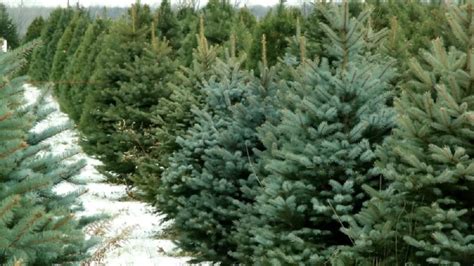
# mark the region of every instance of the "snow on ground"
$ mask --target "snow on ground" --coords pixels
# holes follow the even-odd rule
[[[150,266],[155,265],[187,265],[188,257],[179,257],[173,256],[177,251],[173,243],[169,240],[158,238],[164,227],[160,224],[161,218],[152,212],[152,208],[144,203],[133,200],[126,194],[126,186],[106,183],[105,178],[94,168],[101,163],[81,152],[70,159],[74,161],[86,159],[87,165],[75,179],[81,181],[80,185],[65,181],[54,188],[57,193],[66,193],[77,190],[85,189],[87,191],[79,197],[85,210],[77,215],[88,215],[107,214],[110,218],[99,222],[86,230],[87,235],[96,234],[102,236],[104,241],[92,250],[93,260],[86,263],[89,265],[111,265],[115,266],[130,265]],[[79,149],[78,143],[78,133],[74,130],[67,130],[47,140],[51,145],[53,153],[60,153],[70,149]],[[50,94],[46,99],[47,103],[57,110],[32,130],[39,131],[54,125],[60,125],[69,121],[67,115],[59,111],[59,106]],[[33,103],[40,95],[39,90],[31,86],[25,86],[25,95],[28,103]]]

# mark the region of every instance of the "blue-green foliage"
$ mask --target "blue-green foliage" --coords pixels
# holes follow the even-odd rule
[[[294,81],[288,83],[286,90],[280,92],[281,117],[276,123],[268,123],[259,129],[259,136],[266,150],[261,154],[262,163],[268,173],[261,181],[263,188],[254,206],[253,216],[240,224],[251,234],[248,244],[253,252],[248,263],[283,265],[316,265],[328,262],[340,246],[352,244],[350,239],[339,231],[360,207],[365,198],[360,185],[378,183],[378,177],[373,166],[375,146],[382,143],[392,127],[394,112],[388,105],[390,92],[389,82],[394,76],[393,61],[370,54],[369,48],[377,45],[384,32],[369,34],[364,25],[370,13],[363,11],[358,18],[350,18],[347,5],[327,9],[325,15],[329,24],[321,26],[331,41],[325,48],[325,54],[332,57],[331,64],[325,58],[320,62],[306,61],[295,73]]]
[[[46,265],[77,262],[86,257],[86,253],[92,242],[84,240],[84,236],[81,228],[86,224],[74,218],[74,213],[78,208],[75,200],[78,194],[58,195],[52,191],[53,185],[70,178],[80,170],[84,165],[82,161],[72,164],[65,165],[63,160],[74,155],[75,151],[70,151],[60,155],[51,155],[49,145],[44,144],[44,140],[64,130],[61,126],[34,133],[29,131],[32,127],[52,111],[41,101],[26,108],[22,95],[25,78],[12,78],[20,68],[23,62],[19,59],[23,50],[0,54],[0,74],[2,78],[0,94],[0,158],[0,264],[11,264],[16,261],[31,265]]]
[[[219,60],[215,70],[217,74],[204,88],[207,95],[205,108],[200,110],[195,109],[196,121],[183,137],[176,139],[180,149],[171,156],[169,168],[165,170],[158,194],[158,206],[166,215],[167,220],[174,219],[173,228],[177,233],[177,241],[184,250],[201,254],[196,260],[229,263],[237,263],[236,259],[230,256],[230,252],[235,251],[238,243],[233,239],[236,232],[235,224],[244,214],[242,208],[254,201],[255,196],[253,188],[258,186],[258,177],[253,174],[252,167],[255,163],[255,149],[261,148],[255,129],[265,121],[267,112],[266,97],[271,94],[275,88],[272,80],[266,85],[250,74],[240,69],[240,64],[232,57],[227,64]]]

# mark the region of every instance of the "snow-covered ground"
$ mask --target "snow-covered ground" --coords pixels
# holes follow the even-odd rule
[[[101,163],[81,152],[70,160],[86,160],[87,165],[75,179],[83,184],[74,184],[66,181],[54,187],[57,193],[65,193],[85,189],[85,193],[81,195],[79,199],[85,208],[79,215],[86,215],[107,214],[110,218],[95,224],[87,229],[86,233],[99,235],[104,239],[92,252],[92,260],[84,263],[88,265],[138,265],[142,266],[155,265],[187,265],[188,257],[177,257],[172,255],[178,253],[171,240],[159,239],[164,227],[160,222],[160,217],[152,212],[152,208],[144,203],[133,200],[126,194],[126,186],[106,183],[105,178],[94,168]],[[79,149],[78,142],[78,133],[74,130],[67,130],[48,140],[52,147],[52,153],[60,153],[70,149]],[[33,129],[39,131],[54,125],[60,125],[69,121],[67,115],[59,111],[59,106],[51,96],[47,96],[47,103],[57,110]],[[40,96],[39,90],[31,86],[25,86],[25,95],[28,102],[32,103]]]

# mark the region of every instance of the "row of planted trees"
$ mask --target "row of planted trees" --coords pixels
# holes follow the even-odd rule
[[[75,182],[74,177],[85,165],[85,161],[65,162],[80,152],[77,150],[68,150],[61,154],[53,154],[47,140],[68,129],[71,125],[59,125],[47,128],[35,127],[56,110],[45,104],[45,93],[41,93],[37,99],[28,103],[23,96],[26,83],[30,81],[25,77],[18,77],[25,62],[24,56],[33,48],[28,46],[12,52],[0,53],[0,180],[0,265],[37,265],[70,264],[76,263],[88,257],[88,251],[97,240],[90,238],[86,240],[83,230],[87,225],[101,217],[76,217],[75,213],[82,210],[76,199],[81,190],[59,195],[54,190],[55,185],[64,181]]]
[[[474,261],[473,206],[469,191],[473,189],[472,136],[472,5],[462,7],[393,1],[368,4],[347,3],[340,5],[317,3],[313,12],[306,16],[281,4],[259,22],[246,8],[236,10],[225,1],[212,1],[200,12],[186,7],[172,12],[167,1],[153,13],[146,5],[134,4],[125,18],[115,21],[99,18],[91,19],[83,9],[59,9],[52,13],[38,35],[44,44],[33,52],[29,72],[35,81],[52,81],[61,106],[76,122],[83,136],[82,147],[105,162],[102,171],[115,181],[126,182],[137,188],[137,196],[151,203],[172,222],[170,231],[180,247],[200,261],[252,264],[300,265],[403,264],[407,262],[464,265]]]

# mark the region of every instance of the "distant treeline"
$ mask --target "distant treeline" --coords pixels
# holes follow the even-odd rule
[[[7,5],[7,10],[10,16],[17,27],[18,33],[22,37],[26,32],[28,27],[31,23],[36,17],[41,16],[44,18],[48,18],[49,14],[56,8],[52,7],[43,7],[39,6],[25,7],[8,7]],[[99,16],[103,17],[106,16],[113,19],[121,16],[126,13],[128,8],[122,7],[111,7],[94,6],[86,8],[90,12],[91,17],[95,17]],[[248,7],[256,18],[261,18],[265,16],[271,8],[266,6],[259,5],[254,6]]]

